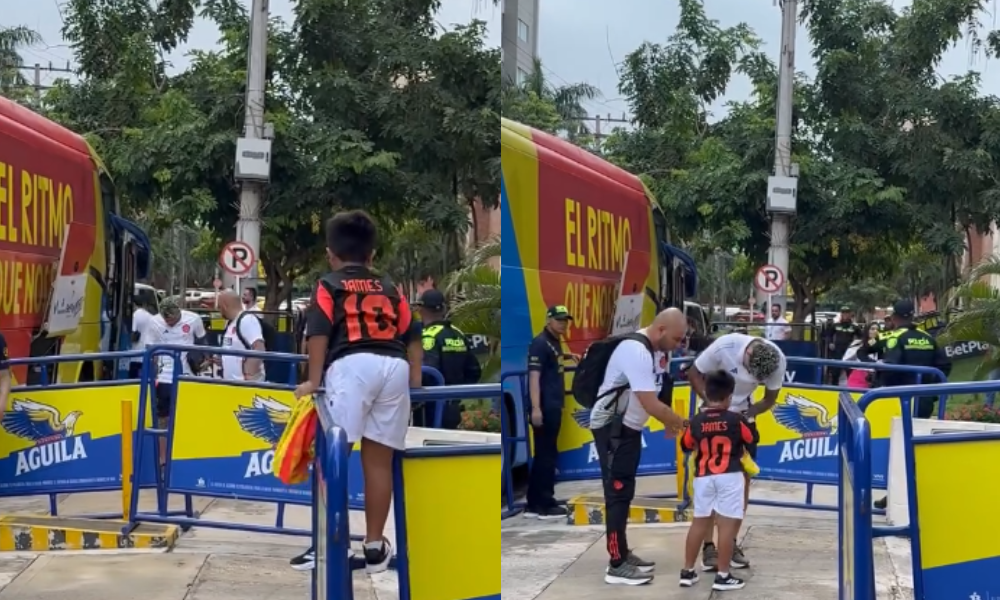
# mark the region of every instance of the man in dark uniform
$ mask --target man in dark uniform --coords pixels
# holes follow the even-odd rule
[[[483,373],[480,362],[471,350],[469,342],[464,333],[457,329],[446,318],[446,300],[443,293],[435,289],[429,289],[422,294],[416,304],[423,324],[422,344],[424,351],[423,365],[437,370],[443,375],[445,386],[478,384]],[[446,402],[442,426],[446,429],[458,429],[461,421],[461,401]],[[424,426],[428,427],[433,426],[437,403],[425,403],[422,412]],[[423,386],[434,385],[426,377]]]
[[[931,367],[939,368],[947,377],[951,369],[951,363],[944,350],[931,335],[918,329],[913,323],[915,310],[913,302],[909,300],[900,300],[895,305],[891,316],[892,331],[885,333],[873,344],[863,345],[858,352],[858,359],[868,361],[873,354],[880,357],[885,364]],[[935,381],[931,376],[925,375],[921,377],[915,373],[882,371],[876,373],[875,387],[916,385],[919,377],[921,383],[944,383]],[[922,419],[928,419],[933,417],[937,396],[916,398],[915,417]],[[875,502],[876,508],[884,509],[887,505],[887,498]]]
[[[829,358],[840,361],[860,332],[860,328],[853,320],[853,313],[851,308],[844,305],[841,309],[840,320],[832,328],[828,342]],[[839,385],[842,369],[835,367],[829,367],[829,383],[835,386]]]
[[[4,337],[0,333],[0,417],[8,406],[10,393],[12,386],[12,379],[9,362],[9,351]]]
[[[548,309],[546,327],[530,344],[528,361],[530,402],[531,406],[530,421],[533,429],[535,453],[528,486],[526,516],[544,519],[557,519],[566,517],[566,510],[557,504],[554,493],[558,449],[557,442],[561,426],[566,387],[563,362],[562,338],[573,318],[565,306],[554,306]]]

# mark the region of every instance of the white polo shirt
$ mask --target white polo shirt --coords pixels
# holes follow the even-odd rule
[[[782,340],[788,340],[791,336],[791,328],[788,324],[787,320],[783,317],[778,317],[778,319],[769,318],[768,322],[769,326],[765,328],[766,338],[773,341]]]
[[[228,323],[222,338],[222,349],[243,350],[251,350],[254,344],[264,339],[260,319],[252,313],[257,311],[247,310],[234,320]],[[244,376],[244,357],[223,354],[222,361],[223,378],[229,380],[242,381],[246,380]],[[260,374],[253,380],[258,381],[264,380],[264,369],[262,364]],[[239,336],[236,330],[236,323],[239,323]],[[242,315],[247,315],[241,319]]]
[[[778,369],[763,382],[759,381],[751,375],[744,365],[747,347],[754,341],[769,344],[777,348],[772,342],[744,334],[732,333],[720,337],[698,356],[693,365],[702,375],[715,370],[725,370],[735,378],[735,387],[730,411],[741,413],[746,411],[752,402],[752,396],[761,383],[770,391],[779,391],[783,386],[787,365],[785,355],[779,350],[780,360]]]
[[[180,320],[172,327],[168,327],[162,316],[157,315],[150,319],[147,332],[148,344],[183,345],[195,346],[195,340],[206,336],[203,322],[200,316],[192,312],[182,310]],[[157,382],[162,383],[173,383],[174,363],[172,356],[159,356]],[[187,360],[187,352],[181,353],[182,371],[183,375],[193,375]]]

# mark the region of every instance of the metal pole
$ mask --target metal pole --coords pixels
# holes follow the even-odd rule
[[[188,264],[189,258],[188,254],[189,250],[188,239],[188,229],[182,225],[178,225],[180,242],[179,244],[180,248],[179,258],[180,264],[180,286],[186,298],[186,291],[188,283]]]
[[[797,9],[797,0],[783,0],[780,4],[782,12],[782,27],[779,66],[779,81],[777,97],[776,140],[774,173],[779,176],[792,177],[793,171],[791,155],[793,98],[795,69],[795,48]],[[789,261],[790,213],[772,213],[771,234],[770,263],[779,268],[787,279],[789,272]],[[780,299],[784,299],[784,289],[779,294]]]
[[[244,136],[248,138],[263,139],[265,127],[264,116],[268,30],[269,0],[253,0],[251,8],[251,26],[248,59]],[[254,259],[248,279],[255,279],[260,252],[261,224],[261,210],[263,202],[264,188],[260,182],[243,181],[240,200],[240,210],[236,234],[237,240],[245,243],[253,250]],[[235,282],[233,278],[227,275],[231,282]]]
[[[175,258],[175,259],[171,261],[170,282],[168,288],[170,297],[176,293],[177,275],[177,260],[180,255],[178,236],[178,230],[179,224],[176,220],[171,227],[171,244]],[[183,301],[185,294],[181,292],[181,301]]]

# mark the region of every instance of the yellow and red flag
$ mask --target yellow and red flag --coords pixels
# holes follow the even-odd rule
[[[317,413],[311,396],[297,401],[284,432],[275,449],[274,464],[274,473],[285,485],[293,485],[306,482],[309,478],[309,468],[315,457],[315,437],[317,422]]]

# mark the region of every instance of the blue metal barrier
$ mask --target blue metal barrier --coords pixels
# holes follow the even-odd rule
[[[515,502],[514,478],[513,474],[515,458],[518,444],[524,443],[526,450],[530,443],[528,433],[529,429],[526,411],[522,411],[525,417],[522,425],[524,429],[524,435],[517,435],[517,425],[515,421],[517,411],[510,415],[507,414],[507,409],[501,393],[499,400],[503,459],[502,468],[502,493],[506,507],[501,512],[501,520],[518,515],[524,510],[523,503]],[[522,387],[522,398],[528,396],[524,390],[527,372],[514,372],[502,374],[500,378],[501,389],[506,380],[516,380]],[[529,470],[531,454],[530,450],[526,452],[529,458]]]
[[[316,449],[313,484],[314,501],[312,512],[316,561],[313,580],[313,598],[349,598],[353,596],[353,584],[350,560],[351,540],[349,528],[348,485],[348,463],[351,447],[343,430],[335,426],[327,408],[320,403],[318,410],[319,421],[317,426]]]
[[[841,392],[839,399],[839,410],[838,421],[840,462],[839,517],[839,583],[841,600],[873,600],[875,595],[874,564],[872,560],[872,509],[871,484],[872,480],[870,447],[871,435],[868,422],[860,408],[849,393]]]
[[[350,542],[359,540],[362,536],[352,536],[349,531],[348,474],[348,457],[351,447],[344,432],[333,425],[333,419],[324,405],[318,405],[318,417],[316,445],[317,452],[313,482],[315,501],[313,505],[313,542],[316,553],[316,567],[313,572],[312,587],[312,600],[354,600],[352,571],[364,568],[363,561],[351,560]],[[406,482],[403,472],[403,459],[429,459],[459,456],[496,455],[498,451],[495,445],[460,445],[414,448],[396,453],[393,463],[393,515],[396,537],[396,558],[390,566],[398,570],[399,600],[410,600],[414,595],[411,586],[411,532],[408,528]],[[417,401],[451,401],[469,399],[494,399],[502,396],[502,386],[494,384],[415,389],[412,398]],[[423,538],[446,534],[446,530],[429,533],[424,527]],[[438,487],[434,487],[435,501]],[[477,511],[480,507],[467,507]],[[458,529],[463,536],[466,531]]]
[[[143,521],[175,524],[185,528],[197,526],[265,533],[310,536],[310,531],[285,526],[285,512],[288,505],[310,505],[312,501],[312,482],[287,487],[273,476],[273,447],[279,440],[292,410],[294,386],[264,382],[231,381],[183,375],[180,353],[192,350],[189,346],[156,345],[148,348],[144,357],[144,372],[153,378],[155,358],[164,355],[173,355],[173,385],[170,391],[170,417],[163,423],[149,428],[145,423],[155,404],[149,400],[152,385],[142,386],[139,400],[141,425],[137,433],[139,440],[156,439],[165,441],[150,448],[139,446],[134,459],[137,464],[149,460],[150,451],[164,468],[156,469],[157,509],[154,513],[139,512],[139,490],[133,490],[131,501],[132,527]],[[273,503],[277,510],[273,526],[207,521],[195,514],[193,496]],[[359,456],[352,456],[347,469],[351,507],[363,508],[363,479]],[[301,362],[306,358],[302,355],[213,348],[212,353],[251,358],[266,355],[269,361]],[[188,386],[202,388],[197,411],[192,411],[189,404],[178,404],[179,390]],[[445,402],[436,394],[414,390],[412,398],[415,402]],[[185,506],[183,512],[168,511],[169,496],[182,494]],[[440,375],[431,368],[427,373],[432,377]],[[446,389],[469,390],[478,386]]]
[[[48,496],[50,515],[59,516],[59,495],[114,491],[121,490],[121,442],[122,400],[133,399],[138,392],[140,380],[105,381],[48,385],[48,367],[62,363],[129,360],[143,356],[141,352],[112,353],[54,356],[10,360],[11,366],[41,367],[43,385],[13,387],[8,413],[0,421],[0,431],[7,454],[0,459],[0,497]],[[150,461],[134,465],[136,489],[155,487],[155,465]],[[74,517],[119,519],[121,513],[73,515]]]
[[[816,503],[814,497],[816,486],[836,486],[839,481],[839,457],[825,451],[819,456],[802,461],[802,471],[798,475],[791,473],[787,465],[781,467],[781,457],[774,447],[761,446],[757,461],[762,471],[757,479],[805,485],[805,502],[791,502],[761,499],[751,499],[752,504],[775,507],[820,510],[831,512],[838,511],[838,506]],[[937,378],[941,381],[948,381],[941,370],[930,367],[919,367],[850,361],[789,357],[787,362],[791,365],[806,365],[821,371],[824,367],[849,368],[862,368],[875,371],[910,373],[915,374],[919,381],[926,377]],[[872,443],[872,470],[873,486],[877,489],[885,489],[888,466],[889,443],[887,438],[882,438]],[[804,392],[811,390],[837,394],[844,392],[860,393],[865,391],[840,387],[791,383],[789,391]],[[826,448],[837,448],[837,433],[827,435]],[[939,401],[939,415],[942,419],[946,413],[946,399]],[[837,399],[831,402],[816,402],[833,410],[837,405]],[[902,410],[908,415],[911,411],[911,403],[905,403]],[[889,397],[895,397],[895,388],[880,388],[888,391]],[[805,439],[805,432],[797,432],[801,439]]]
[[[923,579],[923,565],[917,487],[914,483],[916,470],[915,461],[913,423],[910,408],[915,397],[940,396],[979,394],[1000,391],[1000,381],[905,386],[877,389],[866,392],[857,402],[858,409],[864,414],[875,403],[898,398],[903,406],[902,417],[904,458],[907,478],[911,482],[908,486],[908,526],[870,526],[870,539],[885,537],[902,537],[910,539],[915,599],[925,597],[925,583]],[[854,573],[870,570],[874,573],[874,553],[870,540],[863,538],[854,547]],[[866,600],[872,596],[857,595],[864,589],[855,587],[847,590],[841,584],[841,600]],[[870,439],[862,456],[858,459],[858,463],[868,462],[868,467],[861,465],[859,472],[870,468],[872,457]],[[974,439],[977,434],[949,436],[947,440]],[[855,519],[861,513],[870,505],[857,504],[854,508]],[[997,438],[995,433],[984,433],[977,436],[985,440]],[[962,544],[961,540],[955,540],[955,544]],[[969,597],[966,590],[964,597]],[[846,559],[842,554],[841,561]]]

